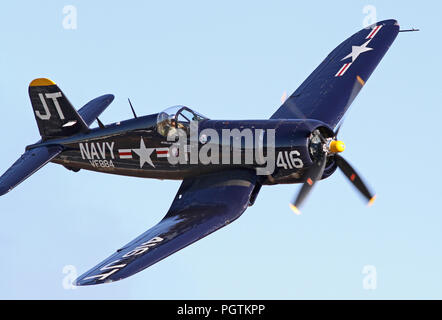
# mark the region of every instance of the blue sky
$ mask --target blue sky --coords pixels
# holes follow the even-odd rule
[[[150,114],[177,104],[185,104],[213,119],[266,119],[277,109],[284,91],[292,93],[335,46],[362,27],[365,5],[375,5],[377,20],[396,18],[403,28],[419,27],[420,33],[400,34],[348,112],[340,136],[346,143],[345,157],[359,170],[379,196],[373,207],[368,208],[339,171],[317,186],[298,217],[289,210],[288,203],[299,189],[298,185],[264,187],[255,204],[236,222],[126,280],[101,286],[64,289],[63,281],[74,274],[61,272],[66,265],[73,265],[80,275],[159,221],[167,211],[180,183],[106,175],[84,171],[74,173],[54,164],[49,164],[0,200],[1,230],[0,298],[51,299],[281,299],[332,298],[337,299],[442,298],[442,219],[439,207],[442,188],[440,132],[441,111],[439,22],[442,7],[438,2],[406,1],[259,1],[184,1],[151,2],[91,1],[9,1],[3,5],[0,15],[0,33],[3,45],[0,51],[0,97],[1,171],[6,170],[30,144],[40,139],[27,92],[28,82],[37,77],[48,77],[54,80],[77,108],[99,95],[111,93],[117,97],[100,119],[105,123],[131,118],[127,100],[129,96],[138,114]],[[73,5],[77,10],[77,30],[63,29],[64,5]],[[367,265],[376,267],[377,285],[375,290],[364,290],[362,269]]]

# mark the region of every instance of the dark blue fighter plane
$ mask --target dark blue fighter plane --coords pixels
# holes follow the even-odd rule
[[[91,101],[77,111],[54,82],[45,78],[34,79],[29,85],[29,94],[41,137],[37,143],[27,146],[25,152],[0,178],[0,196],[6,193],[49,162],[57,163],[75,172],[81,169],[120,175],[150,178],[183,180],[169,210],[159,223],[115,252],[108,258],[78,278],[75,285],[91,285],[123,279],[148,267],[237,219],[255,200],[262,186],[284,183],[303,183],[300,191],[289,206],[298,214],[299,208],[316,181],[327,178],[339,167],[370,204],[375,197],[353,168],[340,155],[346,146],[336,138],[342,117],[395,39],[400,30],[396,20],[385,20],[357,32],[334,49],[303,83],[276,111],[268,120],[211,120],[185,106],[177,106],[156,114],[139,117],[134,113],[133,119],[105,125],[97,118],[113,100],[113,95],[103,95]],[[263,151],[260,162],[256,157],[249,161],[243,161],[250,155],[256,155],[260,146]],[[98,128],[89,128],[94,121],[98,121]],[[253,143],[246,143],[251,136]],[[206,156],[205,160],[200,159],[202,154]],[[235,152],[240,155],[235,160]]]

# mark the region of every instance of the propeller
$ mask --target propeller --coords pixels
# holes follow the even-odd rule
[[[354,168],[339,154],[345,150],[345,144],[341,141],[337,140],[337,136],[341,127],[342,123],[341,123],[333,134],[333,138],[325,139],[319,130],[314,131],[310,139],[310,151],[314,160],[314,164],[309,168],[305,174],[305,180],[297,196],[290,204],[291,209],[298,215],[301,213],[299,209],[317,181],[321,179],[328,159],[333,159],[340,170],[341,170],[351,183],[364,197],[368,201],[368,205],[371,205],[375,201],[375,196],[368,188]]]
[[[306,174],[306,179],[303,185],[302,185],[301,189],[296,198],[290,205],[291,209],[298,215],[301,213],[298,208],[304,201],[316,182],[322,177],[325,167],[327,160],[325,153],[322,157],[316,161],[314,163],[308,170]]]

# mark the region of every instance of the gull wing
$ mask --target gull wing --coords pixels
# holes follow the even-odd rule
[[[239,217],[249,205],[249,200],[256,183],[257,177],[255,172],[237,169],[214,173],[186,179],[182,183],[166,216],[156,225],[117,251],[108,258],[90,270],[79,277],[76,281],[77,286],[98,284],[115,281],[128,277],[148,267],[200,239],[225,226]]]
[[[337,125],[352,102],[385,54],[395,39],[399,31],[399,25],[396,20],[386,20],[377,23],[358,32],[343,42],[330,53],[325,59],[300,86],[280,107],[271,117],[271,119],[314,119],[322,121],[333,128]]]

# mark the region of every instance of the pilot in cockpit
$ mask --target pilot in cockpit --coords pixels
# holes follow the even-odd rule
[[[172,136],[178,137],[179,131],[183,129],[186,134],[190,131],[190,121],[202,121],[208,118],[196,113],[188,108],[184,106],[176,106],[167,109],[164,111],[159,113],[157,119],[157,132],[161,135],[168,138],[168,140],[177,141]]]
[[[173,118],[169,120],[167,135],[168,140],[172,141],[177,139],[179,133],[179,129],[184,130],[185,130],[185,126],[182,124],[178,122],[177,122],[175,118]]]
[[[173,119],[170,119],[168,126],[167,135],[168,140],[176,140],[172,138],[175,136],[177,136],[178,132],[176,126],[176,121],[173,117]]]

